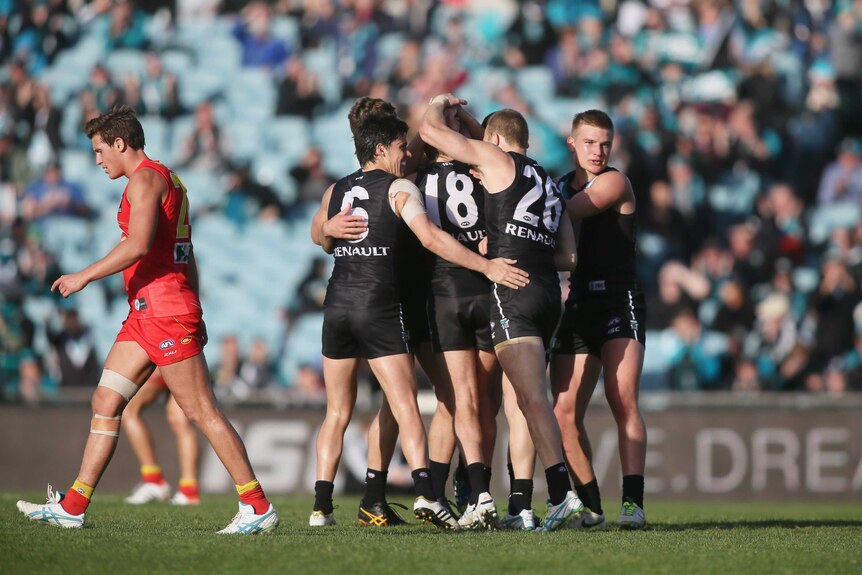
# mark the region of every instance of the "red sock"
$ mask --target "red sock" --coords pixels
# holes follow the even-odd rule
[[[156,465],[145,465],[141,467],[141,473],[143,481],[149,483],[161,484],[165,482],[160,466]]]
[[[266,512],[269,508],[270,504],[264,493],[263,489],[259,485],[254,488],[246,492],[239,495],[240,501],[245,504],[250,505],[254,508],[256,514],[260,515]]]
[[[189,480],[181,479],[179,482],[179,491],[189,498],[191,499],[195,499],[199,498],[199,489],[197,481],[193,480]]]
[[[74,515],[79,515],[85,512],[90,502],[90,500],[78,492],[72,489],[70,489],[60,503],[63,509],[68,513]]]

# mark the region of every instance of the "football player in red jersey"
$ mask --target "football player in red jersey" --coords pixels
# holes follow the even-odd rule
[[[85,288],[91,282],[122,271],[131,309],[105,361],[104,371],[92,398],[93,418],[78,477],[65,497],[53,493],[49,485],[49,502],[42,505],[19,501],[18,509],[34,521],[68,527],[82,527],[91,496],[113,454],[119,435],[121,413],[130,400],[158,366],[167,387],[186,416],[201,429],[235,482],[240,498],[240,511],[222,533],[255,534],[276,528],[279,518],[256,479],[243,443],[216,403],[202,351],[207,339],[198,293],[198,275],[193,250],[186,189],[178,176],[164,165],[149,159],[144,151],[144,133],[132,107],[122,106],[89,121],[85,127],[97,161],[110,179],[128,178],[117,215],[122,240],[104,257],[76,273],[60,276],[51,287],[65,298]]]

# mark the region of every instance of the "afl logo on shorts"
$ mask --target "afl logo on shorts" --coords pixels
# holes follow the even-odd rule
[[[136,311],[140,311],[148,309],[147,308],[146,298],[138,298],[136,299],[135,299],[133,304]]]
[[[166,339],[168,340],[163,340],[159,345],[160,349],[163,350],[169,349],[175,345],[175,341],[171,339]]]
[[[194,339],[192,336],[186,336],[182,338],[180,343],[184,345],[191,343]]]

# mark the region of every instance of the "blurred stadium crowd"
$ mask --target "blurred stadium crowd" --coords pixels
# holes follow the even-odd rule
[[[260,389],[286,401],[319,398],[321,306],[330,264],[307,238],[310,218],[326,185],[357,167],[345,113],[358,95],[391,99],[414,129],[431,95],[451,91],[467,99],[477,117],[504,106],[524,112],[531,125],[531,154],[558,176],[570,169],[565,140],[573,113],[594,107],[609,111],[618,127],[612,164],[629,174],[638,198],[640,279],[648,296],[648,342],[642,387],[646,390],[801,390],[833,394],[862,389],[862,37],[862,0],[276,0],[269,2],[233,0],[0,0],[0,399],[32,402],[70,386],[92,385],[127,309],[120,278],[102,281],[66,301],[48,291],[53,280],[104,255],[117,240],[116,209],[124,182],[110,182],[95,164],[82,123],[119,102],[135,106],[144,125],[148,154],[177,170],[188,187],[210,344],[207,351],[221,395],[241,400]]]

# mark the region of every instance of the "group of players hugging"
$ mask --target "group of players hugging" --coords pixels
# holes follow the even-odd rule
[[[575,114],[568,140],[575,169],[555,181],[527,152],[530,130],[519,112],[503,108],[480,123],[464,109],[467,102],[447,93],[431,99],[417,135],[407,144],[408,128],[388,101],[359,98],[348,114],[360,168],[326,189],[311,228],[312,240],[335,258],[325,300],[322,349],[327,408],[317,440],[315,500],[309,526],[334,526],[333,484],[356,399],[358,362],[366,359],[386,398],[369,429],[367,483],[357,516],[363,525],[386,527],[405,523],[386,499],[387,472],[398,438],[415,484],[414,516],[444,529],[505,529],[551,531],[566,527],[598,529],[606,526],[584,416],[602,371],[604,392],[618,427],[623,486],[618,526],[635,530],[645,525],[643,498],[646,431],[636,400],[644,355],[644,298],[635,280],[635,197],[627,177],[608,165],[615,131],[610,117],[600,110]],[[251,535],[275,530],[280,518],[255,477],[242,441],[215,401],[202,351],[207,339],[200,303],[186,188],[177,174],[144,154],[144,132],[132,108],[119,106],[85,125],[97,162],[111,179],[128,178],[117,217],[122,238],[107,255],[78,272],[61,276],[51,287],[66,298],[106,275],[123,272],[130,309],[108,357],[92,399],[93,415],[79,473],[66,494],[48,487],[48,503],[17,502],[18,509],[32,521],[68,528],[82,528],[92,494],[115,451],[125,407],[156,370],[181,412],[201,430],[235,482],[240,510],[222,533]],[[496,416],[502,403],[507,421],[510,488],[507,512],[500,518],[490,493],[491,465],[497,437]],[[438,401],[428,434],[418,411],[414,357],[431,380]],[[547,511],[541,521],[531,506],[536,454],[544,467],[548,493]],[[456,443],[460,453],[455,512],[445,494]],[[563,305],[559,272],[569,272],[568,295]]]

